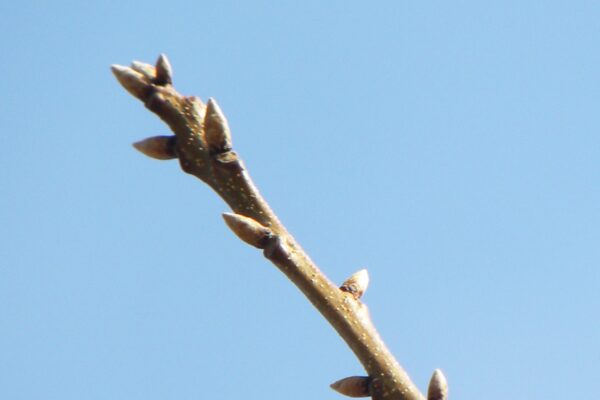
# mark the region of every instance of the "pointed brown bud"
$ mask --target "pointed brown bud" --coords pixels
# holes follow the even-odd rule
[[[204,137],[210,151],[214,154],[219,154],[231,150],[232,147],[231,136],[228,123],[222,111],[217,103],[213,98],[209,98],[207,104],[206,112],[204,122]]]
[[[447,381],[444,375],[440,369],[436,369],[433,374],[429,383],[427,399],[430,400],[446,400],[448,395],[448,386]]]
[[[149,93],[149,84],[144,75],[128,67],[117,65],[112,65],[111,68],[113,73],[123,87],[131,94],[135,97],[143,101],[145,101]]]
[[[361,298],[364,293],[367,289],[369,282],[369,277],[368,273],[366,269],[363,269],[355,273],[344,282],[340,288],[343,291],[350,293],[357,299]]]
[[[168,84],[172,84],[172,68],[168,59],[165,54],[161,54],[158,58],[156,64],[156,77],[153,82],[158,85],[162,85],[163,86]]]
[[[253,246],[261,249],[265,248],[268,242],[272,237],[272,231],[255,220],[251,218],[238,214],[232,213],[223,213],[223,218],[230,229],[243,241]]]
[[[176,136],[155,136],[133,143],[133,145],[137,150],[150,157],[161,160],[167,160],[177,158],[177,155],[175,149],[175,144]]]
[[[362,376],[352,376],[336,381],[329,386],[336,391],[340,393],[349,397],[368,397],[371,395],[370,386],[370,378]]]
[[[155,67],[149,64],[138,61],[133,61],[131,65],[131,68],[135,71],[140,73],[145,76],[148,81],[152,81],[156,76],[156,71]]]
[[[199,116],[202,121],[205,117],[206,109],[206,106],[199,97],[193,96],[188,96],[187,99],[188,103],[191,104],[194,113]]]

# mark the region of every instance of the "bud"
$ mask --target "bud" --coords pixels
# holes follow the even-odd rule
[[[347,292],[353,295],[356,299],[360,299],[364,293],[367,289],[369,282],[369,277],[368,273],[366,269],[363,269],[355,273],[344,282],[340,288],[341,291]]]
[[[230,229],[243,241],[257,248],[264,249],[268,242],[272,237],[272,231],[255,220],[251,218],[238,214],[232,213],[223,213],[223,218]]]
[[[205,117],[206,111],[206,106],[199,97],[195,96],[190,96],[185,99],[187,100],[188,104],[190,104],[193,111],[193,114],[197,115],[202,121]]]
[[[231,135],[227,121],[217,102],[213,98],[209,98],[207,104],[206,112],[204,122],[204,137],[210,151],[215,154],[222,153],[231,150],[232,146]]]
[[[329,386],[334,390],[340,393],[349,397],[370,397],[370,378],[362,376],[352,376],[336,381]]]
[[[175,149],[175,144],[176,136],[155,136],[133,143],[133,146],[139,151],[152,158],[160,160],[166,160],[178,158]]]
[[[155,84],[164,86],[165,85],[172,84],[172,68],[168,59],[165,54],[161,54],[157,60],[156,65],[156,77],[154,80]]]
[[[152,81],[156,76],[156,71],[155,67],[149,64],[138,61],[133,61],[131,65],[131,69],[144,75],[148,81]]]
[[[430,400],[446,400],[448,395],[448,386],[447,381],[444,375],[440,369],[436,369],[433,374],[429,383],[427,399]]]
[[[149,82],[146,80],[144,75],[128,67],[117,65],[112,65],[111,70],[121,85],[131,94],[135,97],[143,101],[145,101],[149,93]]]

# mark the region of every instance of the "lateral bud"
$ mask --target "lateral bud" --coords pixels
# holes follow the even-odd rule
[[[448,384],[446,379],[444,375],[440,369],[436,369],[433,374],[429,383],[427,399],[430,400],[446,400],[448,396]]]
[[[132,68],[119,65],[112,65],[111,70],[121,85],[131,94],[135,97],[145,102],[149,92],[148,90],[149,83],[143,74],[134,70]]]
[[[161,54],[158,58],[156,64],[156,76],[154,80],[155,84],[163,86],[168,84],[172,84],[172,68],[168,59],[165,54]]]
[[[196,114],[203,120],[204,120],[206,112],[206,106],[199,97],[195,96],[190,96],[186,99],[188,103],[189,104],[190,104]]]
[[[340,290],[347,292],[353,295],[355,299],[360,299],[368,287],[369,281],[369,276],[366,268],[358,271],[352,275],[340,286]]]
[[[178,158],[175,149],[175,144],[176,136],[155,136],[133,143],[133,146],[139,151],[149,157],[160,160],[166,160]]]
[[[352,376],[336,381],[329,386],[334,390],[340,393],[349,397],[359,398],[360,397],[368,397],[371,395],[370,384],[370,378],[363,376]]]
[[[204,122],[204,137],[210,151],[214,154],[222,153],[232,149],[232,144],[231,135],[227,120],[219,106],[213,98],[209,98],[207,104]]]
[[[223,218],[230,229],[244,242],[260,249],[264,249],[268,242],[273,236],[272,231],[255,220],[251,218],[238,214],[232,213],[223,213]]]

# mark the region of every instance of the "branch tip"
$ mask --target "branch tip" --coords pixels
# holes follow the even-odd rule
[[[156,64],[156,76],[154,80],[155,84],[163,86],[172,84],[172,68],[170,62],[165,54],[161,54],[158,58]]]
[[[145,76],[141,73],[129,67],[114,64],[110,67],[113,73],[121,85],[131,94],[135,97],[145,102],[148,93],[149,83]]]
[[[268,242],[273,236],[272,231],[255,220],[240,214],[230,213],[223,213],[223,218],[230,229],[243,241],[259,249],[264,249]]]
[[[363,376],[353,376],[351,377],[344,378],[333,383],[330,386],[332,389],[346,396],[355,398],[362,397],[368,397],[371,395],[370,382],[370,378]]]
[[[352,275],[340,286],[340,290],[347,292],[353,295],[357,300],[360,299],[367,289],[369,284],[369,277],[367,269],[363,269],[358,271]]]
[[[436,369],[433,374],[430,381],[429,385],[428,390],[427,400],[446,400],[448,396],[448,384],[446,379],[443,373],[440,369]]]
[[[379,336],[368,315],[367,307],[359,301],[353,302],[352,298],[359,299],[367,288],[369,279],[366,269],[355,273],[338,289],[324,275],[279,221],[244,169],[242,161],[232,149],[230,132],[227,120],[214,99],[205,104],[198,98],[181,96],[172,86],[172,68],[166,56],[160,54],[154,66],[134,60],[130,67],[112,65],[112,72],[123,87],[166,123],[177,136],[166,136],[149,138],[132,144],[136,149],[151,157],[159,159],[179,158],[182,170],[194,175],[214,188],[217,192],[233,210],[253,216],[257,219],[234,213],[224,213],[223,217],[228,227],[243,241],[262,250],[265,257],[275,264],[309,299],[338,332],[354,352],[365,368],[368,377],[348,377],[330,385],[335,390],[349,397],[373,397],[379,400],[424,400],[423,396],[393,357]],[[432,382],[441,378],[434,375],[430,388],[430,400],[446,400],[447,386],[442,374],[444,385]],[[353,320],[353,329],[348,329],[348,320]],[[348,295],[340,293],[335,290],[346,291]],[[432,389],[435,385],[442,390]],[[441,396],[431,397],[440,392]]]
[[[204,124],[204,134],[205,140],[209,147],[210,151],[214,154],[222,153],[232,149],[232,144],[231,135],[227,120],[215,99],[209,98],[207,103]]]
[[[155,136],[133,143],[133,147],[142,153],[149,157],[160,160],[168,160],[178,158],[175,148],[176,136]]]
[[[150,81],[156,78],[156,70],[152,65],[139,61],[133,61],[131,64],[131,69],[143,75],[144,75],[144,77]]]

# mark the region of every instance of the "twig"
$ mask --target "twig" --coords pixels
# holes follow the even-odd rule
[[[232,149],[232,141],[226,118],[215,101],[211,98],[205,105],[199,98],[182,96],[172,87],[172,71],[166,56],[160,55],[155,67],[135,61],[130,67],[112,65],[112,71],[123,87],[142,102],[168,125],[176,136],[148,138],[133,145],[147,156],[159,159],[178,158],[182,169],[202,180],[218,193],[234,212],[224,214],[225,222],[238,237],[247,243],[263,250],[265,257],[274,263],[305,295],[337,331],[356,355],[368,373],[368,377],[354,377],[346,378],[332,384],[333,388],[349,396],[358,397],[372,396],[374,400],[423,400],[424,396],[419,391],[386,347],[372,323],[367,308],[359,299],[369,283],[366,270],[360,271],[352,276],[340,287],[333,284],[317,267],[281,223],[256,188],[239,157]],[[445,392],[436,389],[436,399],[444,399]]]

